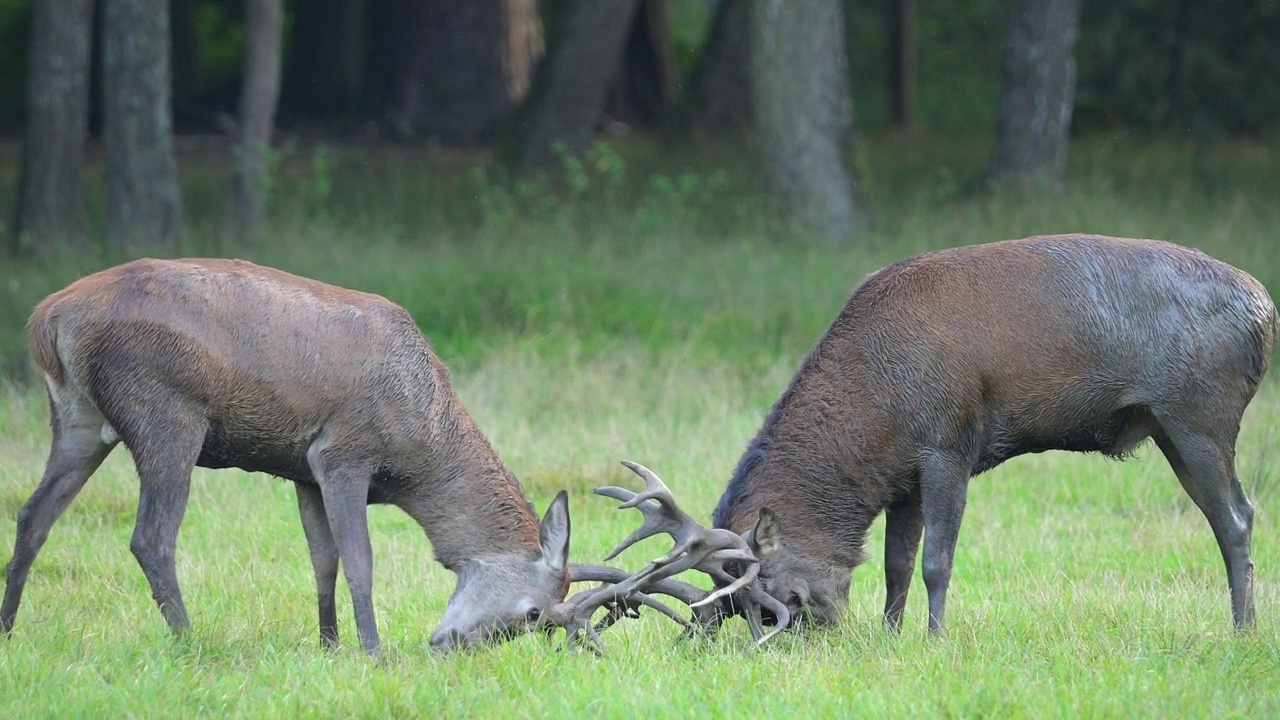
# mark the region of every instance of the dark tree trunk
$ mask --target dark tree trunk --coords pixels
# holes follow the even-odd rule
[[[588,147],[610,83],[618,66],[626,36],[636,14],[640,0],[562,0],[548,46],[548,53],[535,79],[535,86],[526,108],[518,119],[514,132],[514,167],[518,174],[527,175],[555,166],[558,161],[556,148],[562,144],[566,152],[579,156]]]
[[[498,131],[528,92],[535,68],[543,52],[542,30],[535,0],[437,0],[419,3],[391,0],[371,10],[371,31],[381,42],[374,44],[370,58],[371,104],[396,133],[403,136],[426,134],[448,141],[470,142],[488,140]]]
[[[993,180],[1017,193],[1057,192],[1061,190],[1067,157],[1069,134],[1075,91],[1076,69],[1074,54],[1080,15],[1080,0],[1014,0],[1012,18],[1003,56],[1003,84],[997,121],[996,140],[992,163]]]
[[[181,194],[173,152],[169,56],[169,17],[167,0],[104,0],[103,31],[104,149],[108,195],[107,212],[108,241],[114,244],[133,243],[174,245],[181,235],[182,211]]]
[[[247,0],[245,65],[238,118],[234,168],[230,185],[224,229],[231,239],[242,242],[251,239],[258,225],[265,201],[270,170],[268,157],[280,87],[281,69],[281,40],[283,20],[283,0]]]
[[[93,0],[47,0],[33,4],[27,89],[28,101],[24,131],[19,199],[14,228],[14,251],[20,250],[23,241],[39,244],[65,239],[79,239],[83,232],[83,173],[88,120],[88,93],[93,10]]]
[[[407,29],[418,5],[412,0],[369,0],[366,7],[366,15],[369,37],[378,40],[369,44],[364,70],[362,101],[368,113],[381,116],[389,111],[396,95],[395,90],[409,54],[409,44],[411,33]]]
[[[171,0],[171,25],[173,114],[175,126],[203,125],[208,119],[206,110],[202,105],[201,93],[203,89],[204,72],[201,59],[195,0]]]
[[[749,0],[720,0],[705,45],[691,79],[683,118],[687,125],[712,132],[735,132],[747,129],[752,122],[751,37],[750,13],[753,3]]]
[[[299,117],[325,119],[342,116],[357,110],[362,76],[362,33],[364,29],[362,0],[305,0],[293,4],[293,26],[290,33],[289,52],[284,61],[281,113]],[[371,5],[385,5],[387,0],[369,0]],[[382,37],[374,35],[373,44],[381,43]]]
[[[1156,121],[1167,128],[1182,109],[1182,91],[1186,52],[1186,43],[1190,18],[1190,8],[1187,0],[1175,0],[1173,26],[1171,32],[1163,102],[1158,107],[1161,111],[1156,113]]]
[[[847,241],[852,239],[858,217],[857,187],[850,161],[854,129],[848,73],[843,10],[840,0],[757,0],[752,8],[752,62],[755,121],[769,187],[778,204],[789,234],[820,241]]]
[[[661,123],[676,104],[679,81],[679,72],[673,44],[669,29],[669,10],[667,0],[643,0],[629,32],[622,57],[606,99],[605,112],[613,120],[650,129]]]
[[[917,57],[916,22],[917,16],[915,0],[892,0],[888,3],[887,14],[889,59],[889,116],[891,125],[898,129],[909,129],[914,123]]]

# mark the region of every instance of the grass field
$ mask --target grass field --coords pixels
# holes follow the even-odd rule
[[[1267,717],[1280,712],[1280,484],[1275,452],[1280,386],[1268,381],[1245,417],[1237,465],[1257,508],[1254,548],[1259,629],[1248,636],[1232,632],[1225,572],[1211,532],[1153,446],[1126,463],[1061,453],[1024,456],[972,481],[949,599],[947,633],[928,638],[923,583],[916,579],[900,636],[883,631],[882,520],[871,533],[867,563],[855,572],[848,619],[839,629],[802,637],[787,635],[756,651],[742,622],[732,622],[715,640],[678,643],[676,627],[651,614],[605,633],[605,657],[560,653],[538,636],[476,653],[435,656],[426,644],[454,585],[417,527],[396,509],[372,507],[376,606],[387,657],[379,666],[359,653],[344,583],[339,583],[340,651],[319,649],[312,576],[292,491],[283,481],[232,471],[198,471],[179,543],[178,571],[196,629],[177,642],[170,637],[129,548],[138,486],[127,452],[118,448],[59,522],[35,565],[13,636],[0,643],[0,717],[835,717]],[[353,152],[285,162],[269,241],[241,254],[322,279],[385,294],[411,310],[451,369],[464,402],[541,512],[559,488],[570,490],[573,560],[598,562],[637,522],[589,489],[634,481],[618,460],[641,461],[663,476],[695,517],[707,518],[745,445],[807,351],[864,273],[919,250],[1047,232],[1081,231],[1165,238],[1201,247],[1280,287],[1280,185],[1273,147],[1223,147],[1206,159],[1184,147],[1096,141],[1073,149],[1071,194],[1028,207],[963,191],[983,152],[949,148],[943,162],[889,147],[869,159],[878,220],[863,243],[849,248],[798,248],[772,243],[751,185],[721,174],[666,165],[640,154],[598,155],[568,189],[501,188],[450,162],[390,154],[373,163]],[[0,394],[0,561],[11,552],[15,515],[39,478],[49,438],[44,397],[19,374]],[[78,275],[124,258],[123,253],[51,253],[0,269],[0,355],[11,369],[21,368],[22,323],[32,303]],[[187,172],[193,252],[204,252],[221,175],[217,169]],[[667,548],[650,539],[615,562],[635,569]]]

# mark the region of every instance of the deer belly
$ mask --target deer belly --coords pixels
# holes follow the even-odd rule
[[[310,437],[288,438],[272,433],[237,431],[213,424],[207,434],[197,461],[198,466],[212,469],[237,468],[250,472],[262,472],[298,482],[310,484],[314,483],[306,457],[306,450],[310,443]]]

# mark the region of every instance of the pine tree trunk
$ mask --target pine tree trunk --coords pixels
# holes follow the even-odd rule
[[[580,155],[587,149],[621,56],[627,33],[635,18],[639,0],[563,0],[548,46],[548,53],[535,80],[535,86],[527,106],[518,118],[514,132],[514,166],[518,174],[529,175],[557,165],[559,161],[556,149],[561,146],[571,155]]]
[[[269,154],[281,79],[281,40],[283,20],[283,0],[247,0],[245,68],[240,100],[234,168],[229,191],[224,230],[233,240],[244,241],[251,239],[258,226],[265,202],[270,169]]]
[[[182,202],[173,150],[169,56],[169,17],[167,0],[104,0],[103,31],[104,150],[108,196],[107,221],[108,242],[113,244],[174,245],[181,238]]]
[[[683,121],[685,125],[715,133],[744,131],[752,122],[751,45],[750,13],[754,4],[749,0],[720,0],[708,36],[697,65],[691,74],[690,87],[686,102]]]
[[[992,162],[992,176],[996,183],[1018,193],[1060,192],[1063,185],[1075,91],[1076,71],[1074,51],[1079,29],[1080,0],[1014,0],[1011,23],[1003,57],[1003,84],[997,121],[996,140]]]
[[[20,250],[23,241],[40,244],[66,239],[79,239],[83,232],[83,174],[88,121],[89,77],[93,8],[93,0],[47,0],[32,4],[32,25],[29,50],[28,103],[24,131],[19,199],[14,228],[14,250]]]
[[[850,164],[854,129],[845,44],[845,26],[841,0],[757,0],[751,9],[753,94],[756,126],[768,183],[786,226],[785,233],[809,240],[841,242],[851,240],[858,220],[856,179]]]

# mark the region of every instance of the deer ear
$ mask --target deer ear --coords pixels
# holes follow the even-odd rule
[[[781,538],[780,524],[776,515],[766,507],[760,510],[758,520],[752,534],[752,546],[758,557],[763,558],[780,550]]]
[[[566,491],[561,490],[550,505],[540,524],[540,542],[543,559],[557,573],[567,568],[570,532],[570,522]]]

